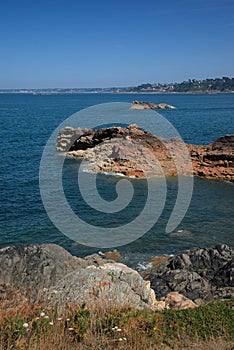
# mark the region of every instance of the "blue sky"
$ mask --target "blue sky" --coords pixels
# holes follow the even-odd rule
[[[234,76],[234,0],[148,0],[142,1],[134,0],[83,0],[3,0],[0,4],[0,88],[86,87],[132,86],[147,82],[178,82],[191,78],[201,79],[211,77]]]

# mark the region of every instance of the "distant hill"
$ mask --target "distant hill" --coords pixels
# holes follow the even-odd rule
[[[152,84],[148,83],[137,86],[138,87],[129,88],[127,92],[157,92],[161,93],[170,92],[186,93],[191,92],[206,92],[210,93],[221,92],[229,92],[234,91],[234,78],[222,77],[223,78],[208,79],[202,80],[190,79],[186,81],[179,83],[156,83]]]

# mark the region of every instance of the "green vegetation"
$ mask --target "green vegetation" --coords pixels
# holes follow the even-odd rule
[[[190,79],[186,81],[180,83],[156,84],[143,84],[133,88],[129,89],[129,92],[178,92],[182,93],[193,92],[206,92],[210,93],[215,92],[227,92],[234,91],[234,78],[222,77],[223,78],[208,79],[202,80]]]
[[[12,349],[17,350],[26,349],[30,350],[77,349],[127,349],[193,349],[196,344],[196,349],[231,349],[234,344],[234,300],[220,302],[215,302],[194,309],[154,311],[126,309],[122,310],[90,310],[84,305],[79,308],[68,309],[64,314],[59,316],[50,310],[44,310],[35,306],[22,314],[0,317],[0,348],[4,350]]]

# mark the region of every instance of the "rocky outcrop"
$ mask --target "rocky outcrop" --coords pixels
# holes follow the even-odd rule
[[[139,129],[134,123],[126,128],[119,127],[103,128],[96,130],[90,131],[79,137],[71,146],[68,155],[83,159],[91,163],[87,165],[86,169],[95,172],[105,172],[120,173],[127,176],[141,177],[158,176],[175,176],[178,174],[190,174],[188,165],[189,159],[182,150],[184,145],[181,139],[177,138],[170,140],[163,139],[155,136],[147,131]],[[60,135],[64,134],[62,129]],[[63,151],[67,151],[65,146]],[[62,138],[59,135],[59,140]]]
[[[63,307],[64,303],[82,305],[84,302],[93,307],[103,304],[107,307],[126,306],[137,308],[145,307],[155,309],[157,304],[154,292],[150,287],[137,272],[120,263],[104,258],[97,254],[90,255],[83,259],[75,257],[70,254],[64,249],[54,244],[45,244],[41,245],[32,245],[16,247],[8,247],[0,250],[0,303],[1,301],[1,288],[6,291],[14,290],[14,295],[18,294],[25,296],[49,306],[57,306],[60,311]],[[9,292],[9,298],[12,304],[12,299]]]
[[[134,123],[126,128],[118,127],[102,128],[97,130],[85,129],[74,129],[70,127],[61,130],[58,136],[57,149],[59,151],[67,152],[67,155],[82,159],[93,164],[87,164],[86,169],[90,171],[97,172],[119,173],[126,176],[139,177],[165,176],[192,175],[192,171],[196,176],[234,181],[234,135],[227,135],[218,139],[206,146],[187,145],[189,153],[185,152],[185,147],[181,139],[175,138],[169,140],[158,137],[144,130],[140,130]],[[190,162],[191,162],[193,170],[190,171]]]
[[[190,152],[193,163],[194,174],[198,176],[209,178],[217,178],[229,180],[234,182],[234,135],[228,135],[218,138],[217,140],[211,143],[206,146],[201,146],[189,145]]]
[[[88,256],[83,259],[74,257],[62,248],[53,244],[35,245],[5,248],[0,250],[0,305],[3,310],[18,308],[22,310],[31,301],[39,303],[46,307],[56,308],[59,312],[63,312],[65,307],[86,304],[91,308],[100,307],[104,308],[129,307],[139,309],[143,308],[155,310],[161,310],[167,307],[177,309],[192,308],[209,300],[234,297],[234,281],[233,250],[225,245],[220,245],[214,248],[195,248],[184,252],[176,256],[165,259],[140,274],[123,264],[112,261],[95,254]]]
[[[133,109],[137,110],[148,109],[174,109],[177,107],[167,104],[164,103],[156,104],[149,102],[133,101],[130,108]]]
[[[160,310],[167,307],[181,308],[194,307],[193,303],[183,296],[177,293],[173,298],[170,295],[162,300],[156,300],[156,295],[150,285],[150,281],[145,281],[139,273],[123,264],[112,261],[95,254],[88,256],[83,259],[72,256],[65,249],[53,244],[45,244],[41,245],[33,245],[17,247],[9,247],[0,250],[0,304],[3,310],[18,308],[21,310],[31,301],[41,304],[45,307],[50,307],[55,308],[60,312],[64,312],[64,307],[68,306],[81,305],[85,303],[90,307],[115,308],[132,307],[137,309],[146,308],[154,310]],[[17,294],[19,303],[14,300]]]
[[[186,251],[176,256],[170,258],[166,261],[145,270],[141,274],[145,279],[150,280],[152,288],[154,289],[158,297],[165,298],[170,292],[177,292],[181,293],[188,298],[199,303],[199,300],[208,301],[213,299],[234,297],[234,250],[226,245],[217,245],[214,249],[210,248],[194,248]]]

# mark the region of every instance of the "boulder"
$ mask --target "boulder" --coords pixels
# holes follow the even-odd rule
[[[141,274],[145,279],[150,280],[153,289],[158,297],[166,297],[167,294],[171,292],[177,292],[182,293],[188,298],[194,300],[201,299],[205,301],[212,300],[215,295],[232,295],[234,298],[234,284],[233,286],[234,272],[233,261],[234,253],[233,249],[223,244],[222,245],[218,245],[214,248],[194,248],[172,257],[167,260],[149,268],[141,272]],[[228,288],[228,292],[226,289],[222,292],[223,288]]]
[[[116,308],[131,307],[139,309],[142,308],[147,308],[154,309],[157,305],[154,293],[138,273],[125,265],[120,263],[107,263],[102,266],[91,266],[74,271],[68,274],[55,285],[47,290],[43,290],[40,296],[40,301],[49,306],[56,307],[61,313],[66,305],[81,305],[85,303],[89,308],[96,307],[104,309],[109,308]]]
[[[183,295],[177,292],[172,292],[168,294],[165,299],[165,304],[166,308],[180,309],[195,308],[197,305],[191,300],[187,298]]]
[[[81,268],[87,265],[84,260],[73,256],[60,246],[53,244],[44,244],[40,245],[31,245],[15,247],[15,246],[4,248],[0,250],[0,278],[2,282],[10,284],[13,287],[20,290],[25,296],[36,296],[39,290],[44,287],[48,287],[55,284],[68,273]]]

